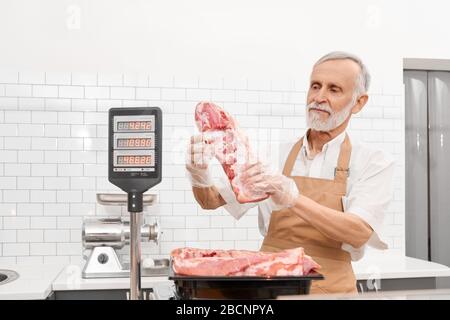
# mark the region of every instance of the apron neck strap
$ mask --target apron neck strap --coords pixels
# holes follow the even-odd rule
[[[352,147],[348,136],[346,132],[345,138],[340,147],[340,153],[338,159],[337,166],[335,169],[335,182],[343,182],[345,183],[349,174],[349,165]],[[290,176],[292,172],[295,162],[301,149],[303,145],[303,141],[304,137],[302,137],[293,147],[290,152],[285,163],[283,171],[283,175]]]

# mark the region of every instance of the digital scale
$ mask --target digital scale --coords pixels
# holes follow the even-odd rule
[[[84,223],[82,234],[84,248],[93,250],[83,270],[83,278],[100,277],[130,276],[130,300],[142,299],[141,284],[141,237],[145,241],[157,241],[159,236],[158,224],[142,226],[143,205],[153,205],[156,195],[144,195],[144,192],[161,182],[162,162],[162,110],[157,107],[139,107],[137,108],[110,108],[109,113],[108,180],[124,191],[128,195],[116,194],[97,194],[98,203],[109,205],[122,205],[127,204],[130,219],[129,223],[120,218],[104,219],[99,219]],[[129,269],[122,266],[114,250],[122,248],[126,244],[130,244],[130,260]],[[167,263],[163,262],[165,268]]]

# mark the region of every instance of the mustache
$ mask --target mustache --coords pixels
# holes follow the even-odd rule
[[[315,102],[311,102],[307,107],[307,109],[308,113],[311,109],[315,109],[327,112],[331,115],[333,112],[333,111],[329,105],[327,103],[323,104],[319,104]]]

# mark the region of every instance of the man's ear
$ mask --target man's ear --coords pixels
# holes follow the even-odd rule
[[[352,114],[356,114],[359,113],[366,104],[367,103],[369,98],[367,94],[362,94],[357,100],[355,105],[352,109]]]

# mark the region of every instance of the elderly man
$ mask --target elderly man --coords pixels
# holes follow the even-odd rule
[[[325,274],[325,280],[313,282],[311,293],[356,293],[356,282],[350,260],[360,260],[367,245],[380,249],[387,249],[386,245],[378,236],[386,209],[391,199],[394,164],[392,159],[383,152],[361,144],[352,144],[346,132],[352,114],[358,113],[367,103],[370,78],[367,68],[357,56],[343,52],[332,52],[319,59],[312,70],[307,98],[306,116],[308,129],[303,137],[283,153],[283,174],[271,173],[260,163],[248,165],[240,180],[257,192],[263,191],[270,194],[270,198],[257,203],[259,212],[259,226],[264,238],[261,251],[277,251],[300,246],[322,266],[321,273]],[[215,185],[211,183],[202,187],[193,187],[194,196],[204,209],[213,209],[222,206],[238,219],[255,204],[242,204],[238,203],[228,183]],[[200,144],[204,143],[202,137],[194,136],[191,140],[192,160],[187,163],[188,174],[209,182],[207,164],[212,156],[201,152]]]

